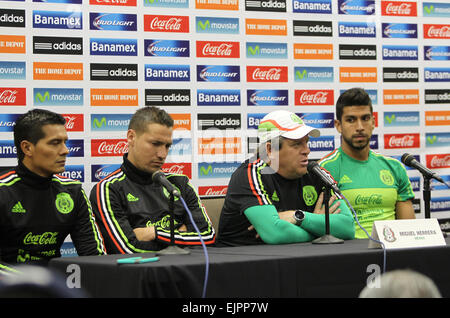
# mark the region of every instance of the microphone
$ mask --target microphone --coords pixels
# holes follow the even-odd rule
[[[321,181],[327,186],[333,190],[335,194],[340,194],[338,195],[342,196],[342,194],[336,183],[329,173],[320,167],[318,163],[314,161],[309,161],[308,164],[307,169],[309,173],[314,175],[320,178]]]
[[[407,153],[404,153],[401,158],[401,162],[407,166],[414,168],[420,171],[425,177],[429,178],[433,178],[442,183],[446,184],[444,180],[436,173],[417,161],[411,154]]]
[[[157,171],[152,174],[152,178],[153,182],[160,184],[165,188],[173,195],[177,197],[180,197],[181,195],[179,191],[174,187],[172,183],[169,182],[162,171]]]

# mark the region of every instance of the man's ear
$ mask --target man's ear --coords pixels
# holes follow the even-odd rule
[[[135,130],[131,129],[128,129],[127,134],[127,139],[128,145],[132,145],[133,144],[136,137],[136,133]]]
[[[342,133],[341,126],[341,122],[337,119],[335,119],[334,122],[335,127],[339,133]]]
[[[34,145],[30,142],[26,140],[22,140],[20,143],[20,147],[25,156],[29,156],[28,157],[32,156],[32,155],[34,151]]]

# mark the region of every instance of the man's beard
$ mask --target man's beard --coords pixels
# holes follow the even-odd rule
[[[343,137],[343,139],[349,147],[350,146],[352,149],[357,150],[361,150],[367,147],[367,146],[370,142],[370,138],[366,137],[367,139],[367,141],[354,144],[352,138],[347,138]]]

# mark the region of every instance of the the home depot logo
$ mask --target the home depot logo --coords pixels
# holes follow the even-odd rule
[[[33,62],[33,79],[36,80],[83,80],[83,63],[79,63],[41,62]]]
[[[246,22],[246,35],[268,35],[283,36],[287,35],[287,20],[263,19],[251,19],[249,18],[245,20]]]

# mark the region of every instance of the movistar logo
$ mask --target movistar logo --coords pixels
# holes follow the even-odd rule
[[[11,212],[16,213],[26,213],[26,211],[22,205],[20,201],[18,201],[13,207],[11,210]]]
[[[434,6],[432,5],[428,6],[424,5],[424,7],[423,7],[425,12],[428,14],[432,14],[434,11]]]
[[[296,70],[296,74],[295,72],[297,78],[300,79],[300,80],[308,77],[308,74],[306,69],[304,69],[303,72],[297,71]]]
[[[135,202],[139,200],[140,199],[134,196],[130,193],[128,193],[127,198],[128,201],[131,202]]]
[[[432,145],[433,144],[436,142],[437,138],[437,136],[435,135],[431,136],[428,136],[427,138],[427,142]]]
[[[200,171],[201,175],[210,175],[208,174],[212,173],[212,166],[210,165],[209,164],[207,168],[206,168],[203,166],[200,167]]]
[[[46,100],[50,100],[50,95],[48,91],[46,91],[43,96],[40,92],[36,93],[35,97],[35,101],[37,102],[41,102],[42,103],[46,101]]]
[[[207,20],[204,22],[203,22],[199,20],[197,26],[198,24],[198,28],[202,30],[210,29],[210,22],[211,21]]]
[[[100,121],[96,118],[93,119],[92,124],[93,128],[100,128],[107,125],[106,118],[104,117],[102,117]]]
[[[396,117],[395,114],[390,115],[392,116],[385,116],[386,121],[390,124],[392,124],[394,121]]]
[[[251,55],[259,55],[260,53],[260,49],[259,45],[254,46],[256,47],[248,46],[248,54]]]

